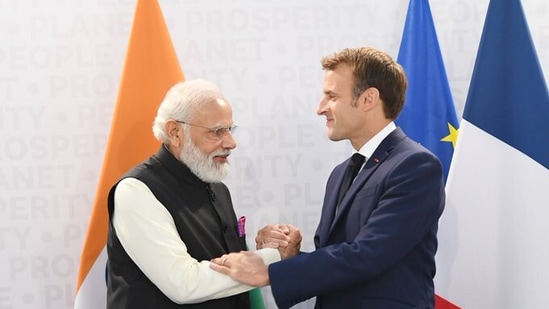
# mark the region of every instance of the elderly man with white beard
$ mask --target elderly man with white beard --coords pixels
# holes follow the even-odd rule
[[[237,220],[228,188],[221,182],[229,172],[228,157],[237,144],[232,134],[236,127],[232,117],[232,108],[216,85],[204,80],[192,80],[178,83],[169,90],[158,109],[153,126],[153,134],[162,144],[158,152],[128,171],[110,190],[108,199],[109,229],[107,245],[108,259],[107,286],[107,309],[172,308],[202,308],[206,309],[249,308],[249,296],[247,292],[251,287],[237,283],[228,277],[212,270],[209,266],[210,260],[228,253],[246,250],[245,234],[239,233]],[[279,260],[286,254],[272,248],[257,250],[267,264]],[[301,235],[298,230],[294,234],[293,243],[299,243]],[[279,250],[299,250],[295,248]]]

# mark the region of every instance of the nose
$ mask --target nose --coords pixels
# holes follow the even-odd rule
[[[222,147],[225,149],[232,149],[236,148],[237,144],[236,140],[234,137],[233,133],[229,131],[227,131],[227,132],[222,138]]]
[[[326,101],[327,101],[325,97],[324,97],[319,101],[318,105],[317,110],[316,112],[318,116],[322,115],[326,112],[326,108],[327,104]]]

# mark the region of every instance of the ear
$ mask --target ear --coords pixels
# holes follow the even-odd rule
[[[168,120],[165,124],[165,131],[167,136],[170,141],[170,145],[176,146],[177,147],[180,145],[181,141],[181,137],[183,133],[183,128],[180,124],[174,120]]]
[[[359,105],[364,111],[370,110],[378,105],[380,101],[380,94],[378,89],[374,87],[371,87],[367,89],[360,95],[358,102],[360,103]]]

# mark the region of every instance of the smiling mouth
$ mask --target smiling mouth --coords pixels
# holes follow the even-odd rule
[[[228,156],[229,158],[230,153],[227,153],[223,154],[218,154],[213,156],[213,159],[216,161],[227,162],[228,160]]]

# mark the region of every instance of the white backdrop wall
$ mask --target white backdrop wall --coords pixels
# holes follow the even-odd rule
[[[0,309],[49,308],[72,308],[78,264],[99,175],[135,6],[135,0],[20,0],[16,1],[0,0]],[[385,50],[396,59],[408,4],[408,0],[337,0],[270,1],[262,0],[159,0],[181,65],[187,78],[206,78],[218,84],[233,105],[235,120],[241,127],[237,137],[239,145],[231,159],[233,170],[227,182],[232,192],[237,213],[248,217],[249,244],[253,245],[253,237],[258,228],[268,223],[285,222],[299,226],[304,234],[303,249],[312,250],[312,238],[319,216],[325,181],[332,167],[346,157],[351,149],[347,142],[331,143],[325,136],[324,118],[315,115],[316,106],[321,94],[322,73],[319,62],[321,57],[346,47],[369,45]],[[489,0],[431,0],[431,7],[458,114],[462,113]],[[544,72],[549,72],[549,4],[544,0],[524,0],[523,4]],[[275,308],[268,287],[263,291],[269,308]],[[310,301],[297,308],[311,308]]]

